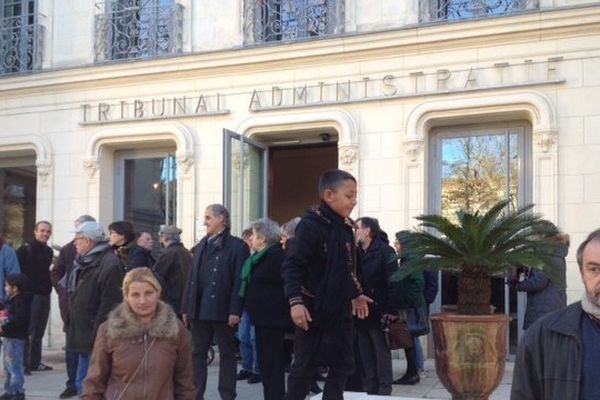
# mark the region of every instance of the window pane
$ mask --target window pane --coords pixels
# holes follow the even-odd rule
[[[137,230],[146,230],[150,232],[157,232],[162,224],[176,224],[175,216],[177,176],[175,159],[171,156],[163,158],[149,158],[125,159],[124,200],[124,219],[132,222]]]
[[[5,240],[16,248],[26,241],[31,239],[36,217],[36,185],[37,181],[36,170],[35,166],[20,167],[0,168],[0,234]]]

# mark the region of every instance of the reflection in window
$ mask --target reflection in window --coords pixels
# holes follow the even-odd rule
[[[420,22],[449,21],[487,17],[492,16],[512,14],[530,9],[535,9],[539,8],[539,0],[420,0]]]
[[[292,41],[311,37],[324,36],[341,32],[343,25],[343,0],[244,0],[244,18],[245,40],[247,44],[277,41]]]
[[[37,179],[35,166],[27,166],[21,167],[0,168],[0,234],[5,240],[16,248],[26,241],[33,239],[32,234],[34,227],[36,215],[36,185]]]
[[[113,59],[124,59],[152,57],[177,53],[181,51],[182,43],[182,24],[183,8],[173,0],[109,0],[95,4],[97,8],[102,11],[95,18],[95,28],[96,40],[95,47],[96,61],[101,61]]]
[[[510,199],[512,207],[516,207],[518,202],[519,174],[519,143],[517,134],[508,132],[486,135],[479,135],[445,138],[441,140],[442,152],[441,190],[442,214],[449,218],[454,219],[457,211],[462,210],[473,212],[479,210],[483,213],[501,199]]]
[[[177,166],[173,154],[166,157],[126,159],[124,163],[124,205],[123,219],[131,221],[137,230],[142,230],[150,232],[157,232],[161,225],[167,225],[176,224],[177,178]]]
[[[0,2],[0,74],[19,72],[41,69],[42,57],[43,26],[39,24],[40,15],[36,13],[36,2],[33,0],[5,0]]]

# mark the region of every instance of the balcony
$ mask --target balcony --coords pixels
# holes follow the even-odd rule
[[[42,51],[43,47],[44,27],[38,22],[42,19],[42,14],[25,14],[20,16],[8,17],[0,19],[0,76],[10,74],[40,70],[42,66]]]
[[[182,49],[182,34],[183,6],[172,1],[158,0],[111,0],[103,2],[96,3],[96,8],[101,11],[95,16],[95,62],[101,62],[113,60],[150,58],[181,53]]]
[[[244,0],[244,41],[246,45],[273,42],[289,42],[314,37],[319,37],[337,34],[343,32],[344,20],[344,0]]]
[[[471,19],[475,19],[514,14],[530,10],[539,9],[539,0],[419,0],[419,22],[424,23],[454,21]]]

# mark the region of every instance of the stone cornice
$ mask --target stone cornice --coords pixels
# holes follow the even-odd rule
[[[357,61],[386,56],[413,55],[425,52],[446,51],[451,42],[452,49],[479,47],[484,41],[491,45],[492,40],[500,43],[531,40],[549,39],[556,35],[589,35],[594,32],[600,32],[600,4],[587,7],[567,8],[537,11],[511,16],[433,25],[422,25],[381,32],[362,32],[334,37],[300,42],[283,46],[271,45],[228,49],[145,61],[121,62],[103,65],[93,65],[8,77],[0,79],[0,92],[5,95],[46,92],[50,87],[54,90],[98,87],[102,81],[112,85],[124,81],[131,82],[162,79],[170,80],[179,78],[221,76],[228,74],[260,72],[271,68],[297,66],[299,62],[326,64],[352,61],[354,56]]]

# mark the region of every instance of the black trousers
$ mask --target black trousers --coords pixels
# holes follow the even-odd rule
[[[207,356],[209,347],[212,345],[213,337],[219,349],[219,360],[220,364],[219,371],[218,392],[222,400],[233,400],[236,396],[236,375],[237,371],[236,352],[236,346],[234,334],[234,329],[225,322],[191,320],[192,346],[192,357],[194,372],[194,382],[196,389],[196,400],[204,400],[204,394],[206,389],[207,377]]]
[[[364,380],[365,388],[368,394],[379,395],[390,395],[392,391],[392,384],[393,378],[391,353],[386,341],[384,332],[380,327],[357,329],[358,337],[358,343],[360,352],[360,356],[364,370]]]
[[[338,325],[326,330],[311,326],[307,332],[297,327],[295,333],[294,358],[288,379],[288,388],[285,400],[304,400],[310,384],[314,378],[314,373],[319,363],[329,367],[329,371],[322,396],[322,400],[343,400],[343,394],[347,379],[354,372],[353,329],[352,317],[348,316]]]
[[[285,330],[280,328],[275,328],[255,326],[256,338],[256,342],[259,365],[262,377],[263,389],[263,396],[264,400],[283,400],[285,393],[285,353],[284,338]]]
[[[24,356],[24,364],[25,368],[34,370],[37,369],[41,361],[42,355],[42,341],[48,321],[50,308],[50,295],[42,295],[34,294],[31,299],[30,312],[30,318],[28,330],[28,339],[25,343]]]

